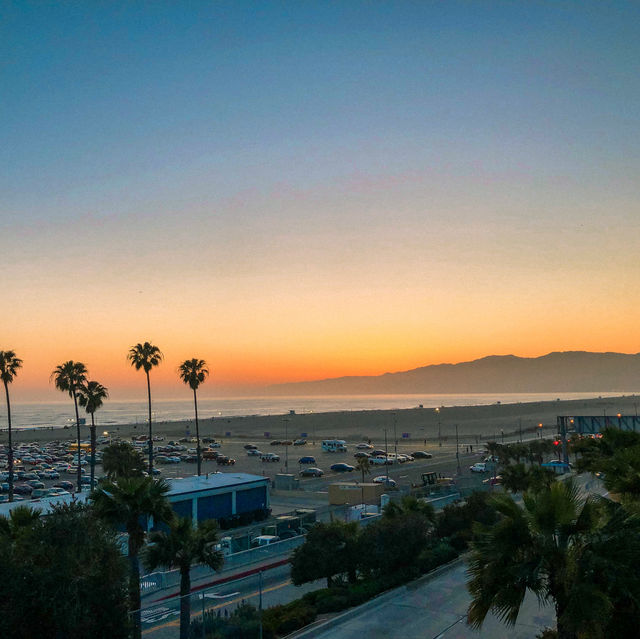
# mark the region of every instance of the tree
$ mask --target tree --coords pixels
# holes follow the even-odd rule
[[[108,389],[96,381],[89,381],[78,389],[78,397],[80,406],[84,407],[87,413],[91,414],[91,425],[90,429],[91,435],[91,470],[90,483],[92,490],[95,486],[95,466],[96,436],[95,413],[102,405],[104,399],[108,398]]]
[[[580,499],[577,487],[570,481],[553,482],[548,489],[535,494],[524,493],[522,508],[507,494],[492,497],[491,502],[502,517],[491,527],[477,526],[477,540],[473,542],[469,568],[470,579],[467,585],[472,597],[468,612],[468,621],[474,628],[479,628],[490,610],[509,625],[514,624],[527,590],[531,590],[541,601],[553,601],[556,612],[558,639],[570,639],[611,636],[606,631],[616,599],[621,600],[617,576],[612,586],[609,576],[621,574],[629,577],[630,566],[636,565],[640,551],[639,519],[629,516],[616,505],[600,498]],[[626,582],[631,587],[630,600],[638,589],[638,580]],[[633,541],[626,546],[623,540],[630,536]]]
[[[144,342],[143,344],[139,343],[130,348],[128,358],[132,366],[137,370],[143,369],[146,376],[148,395],[148,420],[149,424],[148,447],[148,468],[149,474],[152,474],[153,468],[153,443],[152,420],[152,406],[151,401],[150,378],[149,374],[152,368],[157,367],[163,359],[163,355],[159,348],[148,342]]]
[[[142,552],[143,563],[148,570],[154,570],[160,566],[170,569],[179,569],[181,578],[180,585],[180,639],[189,639],[190,614],[190,596],[191,588],[190,571],[193,563],[202,563],[215,570],[219,570],[223,564],[223,554],[215,548],[219,528],[214,520],[202,521],[195,529],[191,519],[174,517],[169,523],[168,531],[159,530],[149,533],[149,542]]]
[[[93,516],[89,507],[77,504],[54,506],[51,512],[43,517],[28,509],[14,509],[8,518],[0,518],[0,636],[15,639],[32,639],[36,637],[63,637],[67,639],[109,639],[128,636],[128,623],[126,601],[126,562],[118,547],[114,533]]]
[[[550,469],[532,465],[529,469],[522,463],[515,463],[517,464],[508,465],[503,468],[501,473],[502,481],[502,486],[507,490],[514,493],[529,491],[532,492],[539,492],[548,488],[550,484],[556,480],[556,474]]]
[[[11,503],[13,499],[14,475],[14,463],[12,439],[12,428],[10,398],[9,394],[8,385],[14,381],[18,371],[22,366],[22,360],[17,357],[14,351],[8,350],[6,351],[0,351],[0,378],[4,384],[7,408],[8,432],[8,464],[9,478],[8,476],[9,489],[8,498]]]
[[[414,513],[421,514],[430,525],[434,524],[436,518],[435,511],[432,505],[425,500],[421,500],[409,495],[405,495],[399,502],[389,501],[383,509],[383,517],[389,519],[400,517]]]
[[[115,442],[104,448],[102,461],[103,469],[108,478],[112,481],[122,477],[142,477],[145,464],[143,457],[139,451],[133,446],[126,442]]]
[[[81,448],[80,425],[80,421],[78,409],[78,391],[86,381],[87,369],[83,363],[70,360],[60,365],[52,372],[51,377],[55,383],[55,387],[62,392],[66,392],[73,398],[76,418],[77,436],[77,489],[80,493],[82,489],[81,479],[82,471],[80,461]]]
[[[323,578],[327,578],[327,586],[331,587],[334,576],[347,573],[351,582],[355,581],[359,556],[357,545],[360,530],[357,523],[345,523],[337,521],[329,523],[318,523],[309,530],[304,544],[295,549],[290,561],[292,565],[291,572],[292,582],[297,585]]]
[[[163,480],[156,481],[151,477],[121,477],[116,482],[108,481],[100,484],[91,497],[93,505],[98,516],[115,528],[123,526],[128,536],[129,582],[129,604],[133,617],[133,639],[141,639],[140,601],[140,585],[139,554],[145,540],[147,518],[152,517],[155,522],[169,522],[174,515],[166,495],[170,486]]]
[[[178,370],[180,379],[193,390],[194,401],[195,419],[197,446],[196,450],[197,454],[197,475],[201,476],[201,466],[202,460],[199,430],[197,399],[197,390],[200,384],[204,382],[209,374],[206,362],[195,358],[183,361]]]

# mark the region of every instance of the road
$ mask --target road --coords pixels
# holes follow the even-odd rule
[[[466,580],[466,565],[460,564],[443,574],[428,581],[397,590],[396,595],[378,604],[366,604],[352,617],[324,630],[320,627],[304,635],[306,639],[360,639],[364,637],[375,637],[379,639],[532,639],[546,626],[552,626],[554,622],[554,612],[552,607],[539,608],[535,595],[526,597],[515,627],[507,627],[493,615],[488,616],[481,630],[474,630],[466,625],[466,613],[470,598],[465,586]]]
[[[191,597],[192,618],[202,615],[203,604],[206,611],[220,611],[222,615],[230,613],[243,602],[249,602],[258,607],[260,596],[260,583],[258,574],[194,593]],[[179,597],[166,600],[160,600],[161,592],[156,601],[148,601],[141,613],[142,620],[143,635],[149,639],[177,639],[179,627]],[[264,572],[262,583],[262,594],[263,608],[286,603],[301,596],[305,593],[326,586],[326,581],[312,582],[299,587],[294,586],[290,580],[290,569],[289,564]]]

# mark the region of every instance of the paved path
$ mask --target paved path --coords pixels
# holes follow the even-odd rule
[[[507,627],[494,617],[490,615],[480,631],[473,630],[465,624],[466,612],[470,597],[466,589],[466,565],[462,563],[429,581],[421,580],[418,584],[396,590],[397,595],[386,599],[378,605],[371,603],[362,606],[361,611],[338,623],[338,617],[329,628],[316,627],[313,633],[313,639],[361,639],[366,636],[382,639],[532,639],[546,626],[553,626],[555,613],[551,607],[540,609],[535,596],[527,596],[515,627]]]

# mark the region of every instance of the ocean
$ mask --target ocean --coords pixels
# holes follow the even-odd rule
[[[203,398],[198,400],[199,416],[205,419],[209,418],[258,415],[277,415],[286,414],[293,410],[297,413],[402,409],[415,408],[421,405],[426,408],[440,407],[518,403],[617,396],[622,393],[531,393],[455,394],[324,396],[211,398]],[[68,400],[54,403],[12,403],[12,422],[14,428],[63,427],[75,423],[73,403]],[[147,407],[146,398],[136,401],[116,401],[108,400],[96,414],[96,422],[101,426],[146,423]],[[192,399],[176,400],[158,400],[152,401],[153,421],[163,422],[193,419],[193,403]],[[3,401],[0,405],[0,429],[6,428],[6,407]],[[81,416],[90,420],[81,409]]]

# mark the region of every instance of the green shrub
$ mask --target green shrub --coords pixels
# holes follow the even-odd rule
[[[313,622],[316,618],[317,614],[316,608],[303,599],[295,600],[287,604],[270,607],[263,611],[263,630],[266,638],[266,632],[270,632],[271,636],[288,634]]]
[[[434,545],[424,550],[420,555],[418,559],[420,570],[424,573],[428,572],[458,557],[459,553],[452,545],[445,540],[441,540]]]

